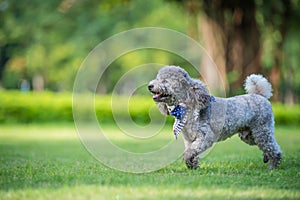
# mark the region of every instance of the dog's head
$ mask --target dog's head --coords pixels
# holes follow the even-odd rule
[[[168,114],[168,110],[163,107],[170,106],[175,106],[180,104],[184,104],[188,106],[195,107],[196,106],[202,108],[206,107],[210,100],[210,96],[205,86],[201,81],[192,79],[185,70],[179,67],[173,66],[166,66],[159,71],[156,78],[149,83],[148,87],[149,91],[153,94],[153,100],[158,103],[159,108],[163,113]]]

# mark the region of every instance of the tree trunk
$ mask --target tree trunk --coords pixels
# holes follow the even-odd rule
[[[221,30],[219,30],[219,27],[214,21],[207,17],[201,15],[200,11],[201,7],[200,1],[190,0],[185,2],[185,7],[188,12],[189,16],[188,27],[188,32],[189,36],[198,41],[204,38],[202,42],[206,51],[201,56],[200,73],[202,78],[209,86],[210,91],[215,95],[221,96],[225,96],[223,88],[226,90],[227,89],[226,80],[226,72],[225,68],[224,51],[221,55],[219,50],[222,49],[223,45],[219,45],[223,43],[223,39],[220,35]]]
[[[202,36],[205,44],[205,47],[214,61],[215,61],[222,76],[226,76],[229,86],[229,90],[231,94],[241,91],[246,76],[252,73],[256,73],[260,71],[260,40],[259,33],[255,18],[255,3],[252,1],[233,1],[235,2],[225,1],[204,1],[203,7],[205,14],[203,18],[201,26],[202,28]]]
[[[210,57],[203,55],[200,69],[201,75],[207,80],[205,80],[208,84],[211,91],[216,94],[222,95],[220,89],[221,85],[227,93],[228,92],[228,88],[226,70],[225,51],[224,46],[225,40],[224,35],[220,29],[220,28],[214,21],[207,17],[208,16],[202,15],[199,21],[200,32],[202,36],[203,40],[203,44],[205,49],[207,53]],[[211,58],[215,64],[211,63]]]
[[[14,45],[5,44],[7,45],[5,45],[1,47],[0,48],[0,83],[2,79],[2,78],[6,63],[8,62],[9,58],[9,53],[7,53],[11,50],[9,49],[13,47],[10,47]]]

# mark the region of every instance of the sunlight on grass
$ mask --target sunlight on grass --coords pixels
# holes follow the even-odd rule
[[[196,188],[198,189],[178,188],[158,188],[153,186],[145,187],[126,187],[122,186],[118,187],[103,186],[89,185],[91,186],[84,185],[79,186],[69,187],[64,187],[57,189],[28,189],[11,192],[13,191],[4,193],[0,191],[0,195],[5,199],[26,199],[33,196],[37,199],[109,199],[200,199],[221,199],[219,200],[228,199],[298,199],[300,196],[296,191],[289,190],[261,188],[255,187],[241,190],[233,188],[228,189],[208,188]]]
[[[43,126],[34,124],[35,125],[1,125],[1,131],[0,136],[1,140],[16,140],[21,142],[22,141],[42,141],[49,140],[53,141],[58,140],[74,140],[78,139],[78,136],[76,132],[75,126],[71,125],[61,125],[63,124],[57,125],[47,125]]]

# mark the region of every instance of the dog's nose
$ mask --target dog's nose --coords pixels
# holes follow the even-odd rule
[[[155,87],[154,86],[153,84],[149,84],[148,86],[148,90],[152,91],[151,90]]]

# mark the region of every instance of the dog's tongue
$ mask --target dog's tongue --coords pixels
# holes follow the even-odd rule
[[[158,98],[161,94],[155,94],[154,93],[153,98]]]

